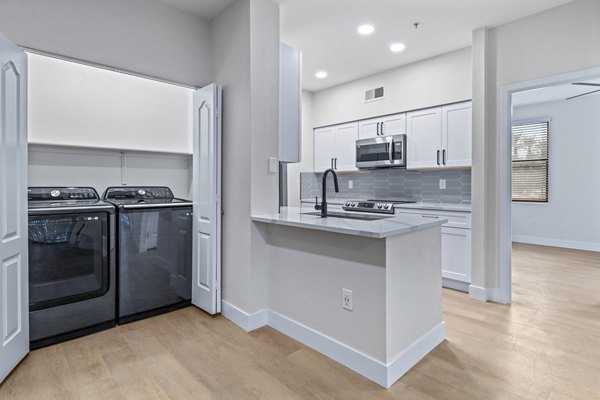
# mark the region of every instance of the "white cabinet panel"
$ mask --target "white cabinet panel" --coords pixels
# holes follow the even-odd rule
[[[442,227],[442,275],[443,277],[469,283],[471,278],[470,274],[471,266],[471,229],[465,229]]]
[[[407,115],[407,169],[423,169],[459,167],[471,167],[471,144],[472,140],[471,101],[447,106],[432,108],[409,113]]]
[[[359,138],[362,139],[372,138],[378,136],[382,136],[404,134],[406,133],[406,113],[401,113],[382,117],[375,118],[359,121]]]
[[[471,102],[466,102],[442,107],[442,140],[443,158],[442,162],[445,167],[471,167],[472,129],[472,107]]]
[[[300,51],[283,43],[280,43],[280,65],[279,110],[280,114],[279,123],[279,161],[294,163],[300,162],[301,150],[301,110],[302,82],[301,78],[302,72],[302,55]]]
[[[400,114],[396,114],[384,117],[381,120],[382,123],[380,127],[381,134],[385,136],[390,135],[406,134],[406,116],[405,112]]]
[[[29,113],[28,126],[30,142],[40,144],[167,152],[192,154],[192,89],[98,68],[29,53]]]
[[[441,107],[433,108],[407,113],[407,169],[432,168],[438,168],[441,164],[441,138],[442,128]]]
[[[322,172],[333,167],[333,159],[336,153],[336,133],[334,127],[325,127],[325,128],[314,129],[314,169],[318,172]]]
[[[355,163],[355,144],[358,137],[358,123],[348,123],[329,127],[314,129],[314,140],[315,172],[322,172],[330,168],[334,168],[339,171],[349,171],[356,170]]]
[[[355,163],[356,155],[356,141],[358,138],[358,123],[352,123],[337,126],[336,133],[336,153],[334,163],[335,169],[341,171],[349,171],[356,170]]]
[[[449,221],[442,225],[442,277],[469,284],[470,283],[471,275],[471,213],[443,211],[435,211],[415,209],[401,209],[396,211],[395,215],[420,215],[424,218],[435,218],[446,219]],[[459,288],[460,286],[450,286],[448,287]]]
[[[415,214],[420,215],[424,217],[432,217],[446,219],[449,221],[442,226],[466,229],[471,229],[471,212],[441,211],[436,210],[432,211],[415,208],[405,208],[401,208],[396,210],[396,214]]]
[[[381,120],[378,118],[372,118],[374,119],[363,120],[359,122],[359,139],[366,139],[375,137],[379,135],[379,128]]]

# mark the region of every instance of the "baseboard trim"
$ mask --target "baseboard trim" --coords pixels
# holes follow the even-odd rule
[[[442,286],[446,288],[449,288],[455,290],[462,291],[468,293],[470,284],[468,282],[464,282],[456,280],[449,278],[442,278]]]
[[[406,373],[423,358],[445,340],[445,323],[442,321],[431,329],[426,333],[415,341],[399,355],[395,360],[388,364],[387,369],[387,385],[384,386],[388,388]]]
[[[470,284],[468,290],[470,298],[480,301],[487,302],[487,301],[499,303],[504,304],[505,302],[502,297],[500,288],[486,288]]]
[[[311,328],[295,321],[276,312],[269,311],[269,326],[307,346],[321,353],[339,363],[382,386],[387,387],[387,366],[383,363]]]
[[[530,244],[553,247],[572,249],[597,252],[600,252],[600,243],[588,242],[573,241],[547,238],[530,236],[520,235],[512,235],[512,241],[519,243]]]
[[[415,341],[391,362],[386,364],[309,327],[271,310],[264,310],[251,314],[247,313],[223,300],[222,305],[222,315],[246,331],[251,331],[267,325],[328,357],[380,385],[388,388],[445,339],[445,324],[441,322]]]
[[[261,310],[254,313],[250,314],[231,304],[223,300],[222,303],[222,309],[221,314],[239,326],[247,332],[253,331],[268,324],[268,310]]]

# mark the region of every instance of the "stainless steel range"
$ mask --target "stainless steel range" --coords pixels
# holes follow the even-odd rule
[[[415,203],[415,201],[390,199],[382,200],[372,199],[374,200],[351,200],[347,201],[343,204],[343,208],[345,211],[368,212],[374,213],[389,214],[394,214],[394,205],[400,204],[404,204]]]

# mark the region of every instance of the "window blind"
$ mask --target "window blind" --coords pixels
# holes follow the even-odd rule
[[[512,126],[512,200],[520,202],[548,202],[548,186],[549,122],[537,122]]]

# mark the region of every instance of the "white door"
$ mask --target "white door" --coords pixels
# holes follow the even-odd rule
[[[441,158],[442,154],[441,141],[442,123],[440,107],[438,107],[407,113],[407,169],[432,168],[437,168],[441,166]]]
[[[335,157],[336,149],[336,142],[335,127],[326,127],[324,128],[319,128],[314,130],[314,168],[315,172],[323,172],[328,169],[333,167],[333,158]]]
[[[401,113],[383,117],[381,119],[380,131],[383,136],[393,135],[406,134],[406,113]]]
[[[471,102],[466,102],[442,107],[442,146],[443,150],[442,163],[447,167],[470,167],[472,163],[471,161],[472,125],[472,107]]]
[[[25,52],[0,34],[0,383],[29,351],[28,249],[27,201],[27,60]]]
[[[193,99],[193,219],[193,225],[194,237],[193,242],[192,303],[196,306],[211,314],[215,314],[221,311],[221,148],[221,87],[215,83],[194,92]]]
[[[380,127],[381,119],[377,118],[372,118],[374,119],[363,120],[359,122],[359,139],[366,139],[375,137],[379,136],[380,132]]]
[[[336,126],[335,143],[336,152],[334,160],[334,169],[341,171],[352,171],[357,170],[356,165],[356,141],[358,138],[358,123],[355,122]]]

